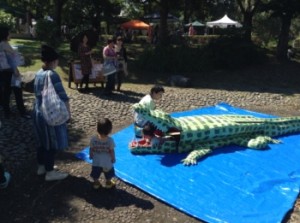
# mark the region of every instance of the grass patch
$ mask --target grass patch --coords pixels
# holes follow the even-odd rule
[[[242,42],[238,44],[235,39],[235,45],[227,38],[206,47],[197,48],[177,47],[163,49],[163,48],[156,49],[151,45],[144,43],[137,43],[125,44],[128,52],[128,68],[130,75],[126,79],[125,85],[150,85],[157,83],[167,85],[167,81],[170,76],[179,74],[192,78],[192,83],[194,88],[213,87],[218,87],[225,84],[235,86],[245,86],[251,83],[260,82],[265,78],[267,80],[274,79],[274,72],[278,73],[278,77],[282,79],[291,79],[287,71],[299,67],[299,58],[293,63],[280,63],[274,58],[275,52],[271,49],[264,49],[263,52],[259,49],[248,45]],[[41,42],[34,40],[16,39],[12,39],[10,43],[19,47],[19,51],[24,55],[26,64],[18,68],[21,72],[32,71],[36,72],[42,67],[42,63],[40,59],[40,52]],[[59,61],[59,67],[56,69],[66,87],[68,83],[69,69],[69,62],[74,59],[78,59],[77,54],[71,51],[69,42],[63,42],[57,50],[61,57]],[[106,45],[104,41],[100,41],[94,49],[95,54],[102,59],[102,49]],[[284,75],[279,70],[283,69]],[[292,74],[298,73],[292,70]],[[268,56],[267,62],[265,56]]]
[[[9,42],[13,46],[17,46],[19,51],[23,54],[25,61],[25,62],[24,66],[20,66],[19,68],[20,72],[34,71],[38,71],[42,67],[41,54],[41,42],[35,40],[17,39],[13,39]],[[59,74],[63,80],[67,81],[68,79],[68,74],[69,70],[68,63],[71,58],[73,58],[73,54],[69,49],[69,43],[65,42],[61,44],[61,45],[57,50],[61,57],[59,61],[59,65],[57,69],[56,70]]]

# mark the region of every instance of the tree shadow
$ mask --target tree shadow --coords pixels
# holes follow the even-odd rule
[[[277,61],[273,61],[263,65],[260,65],[245,67],[241,69],[223,70],[213,70],[194,73],[164,73],[162,72],[158,74],[154,72],[148,72],[134,71],[134,78],[130,79],[130,83],[138,84],[142,83],[144,84],[156,82],[156,83],[160,83],[166,86],[171,86],[168,82],[169,77],[173,75],[181,75],[189,78],[192,80],[192,84],[191,88],[198,89],[211,89],[233,91],[243,91],[267,93],[274,93],[286,95],[292,95],[300,92],[300,76],[298,75],[300,68],[300,63],[295,60],[291,61],[285,61],[281,62]]]
[[[1,200],[0,205],[1,210],[0,217],[3,222],[53,222],[54,219],[67,219],[76,222],[78,215],[81,211],[87,211],[88,206],[91,205],[96,208],[101,212],[111,211],[118,207],[127,207],[133,205],[143,210],[150,210],[154,208],[154,204],[150,201],[139,197],[126,191],[127,185],[123,182],[117,180],[117,187],[114,189],[107,189],[103,188],[98,190],[94,190],[89,180],[81,175],[87,176],[88,169],[82,173],[79,168],[78,172],[72,173],[72,168],[82,167],[86,164],[76,158],[71,153],[64,156],[60,156],[61,161],[66,162],[65,158],[73,160],[69,162],[71,175],[64,180],[60,181],[54,181],[46,182],[43,176],[36,176],[35,169],[35,160],[29,163],[20,171],[13,175],[13,179],[8,188],[0,191]],[[83,216],[89,216],[87,214]]]
[[[144,96],[144,94],[136,92],[130,90],[112,91],[114,92],[110,95],[105,95],[104,92],[104,88],[93,87],[88,90],[83,90],[79,93],[83,94],[87,94],[92,95],[100,99],[104,100],[108,100],[118,102],[126,102],[135,103],[139,102],[140,98]]]
[[[125,207],[133,205],[144,210],[154,209],[154,205],[151,202],[141,198],[139,198],[127,192],[117,185],[116,188],[108,189],[102,187],[96,190],[92,188],[91,182],[84,177],[69,176],[65,181],[63,187],[68,188],[68,192],[66,192],[64,196],[68,199],[67,197],[71,197],[75,196],[84,199],[88,203],[99,209],[113,210],[117,207]]]

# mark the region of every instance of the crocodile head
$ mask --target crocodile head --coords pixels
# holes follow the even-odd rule
[[[180,127],[176,119],[172,118],[169,114],[160,110],[151,110],[138,103],[133,105],[133,110],[138,114],[145,120],[149,122],[154,126],[156,130],[154,136],[149,137],[149,136],[139,140],[135,140],[130,143],[130,148],[132,153],[138,153],[136,154],[145,153],[156,153],[167,152],[161,149],[171,143],[172,144],[171,148],[176,148],[175,144],[177,143],[180,136]]]
[[[133,105],[133,108],[135,112],[142,116],[144,120],[146,120],[151,123],[159,130],[163,132],[167,132],[170,128],[176,127],[177,123],[175,119],[173,118],[167,113],[160,110],[151,110],[146,108],[142,105],[138,103]]]

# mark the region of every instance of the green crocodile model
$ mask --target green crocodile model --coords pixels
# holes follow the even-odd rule
[[[184,165],[192,165],[196,164],[198,159],[212,152],[216,148],[222,147],[228,145],[236,145],[246,147],[253,149],[265,149],[269,143],[279,143],[282,141],[271,138],[274,137],[292,133],[300,132],[300,116],[294,117],[266,118],[259,118],[247,115],[203,115],[174,118],[162,111],[158,110],[148,110],[138,103],[133,105],[134,111],[140,114],[146,120],[151,123],[156,127],[156,131],[154,135],[150,137],[145,137],[139,140],[137,139],[130,142],[129,148],[133,154],[144,154],[179,153],[190,152],[186,158],[182,160]]]

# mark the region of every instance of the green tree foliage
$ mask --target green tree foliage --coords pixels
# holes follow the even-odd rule
[[[215,69],[236,69],[252,65],[262,64],[268,60],[264,50],[238,36],[223,36],[212,41],[206,46],[197,48],[193,47],[183,46],[176,47],[172,46],[165,47],[161,46],[146,49],[138,59],[135,65],[141,69],[157,72],[174,73],[198,72]]]
[[[125,17],[129,19],[131,19],[142,18],[145,14],[145,10],[144,12],[145,5],[140,3],[141,2],[129,1],[124,1],[121,5],[121,16]]]
[[[135,19],[142,18],[144,15],[156,12],[160,13],[159,30],[159,44],[163,47],[170,44],[169,37],[169,25],[167,21],[168,12],[183,19],[183,24],[195,19],[205,22],[222,17],[226,13],[231,17],[240,20],[239,17],[243,16],[243,24],[246,32],[244,38],[250,40],[253,29],[263,42],[267,45],[267,39],[274,39],[278,33],[279,39],[277,46],[277,56],[280,58],[286,56],[286,51],[289,41],[298,35],[299,25],[293,21],[299,15],[300,9],[300,0],[238,0],[234,1],[230,0],[100,0],[83,0],[79,1],[75,0],[52,0],[48,1],[40,0],[1,0],[11,7],[18,10],[14,10],[18,16],[29,22],[31,17],[39,20],[49,16],[54,19],[56,33],[55,37],[59,36],[61,25],[66,25],[74,31],[76,30],[89,29],[92,27],[99,29],[101,22],[106,22],[107,26],[106,33],[110,33],[110,27],[115,27],[123,22],[118,16],[122,10],[128,13],[128,19]],[[267,20],[265,15],[272,15],[281,21],[280,28],[280,32],[274,28],[274,19]],[[265,14],[257,10],[263,6],[263,10],[269,12]],[[266,25],[263,28],[260,22]],[[18,12],[24,12],[22,15]]]
[[[243,22],[245,33],[244,37],[245,37],[246,40],[251,41],[253,17],[257,11],[260,6],[262,2],[261,0],[237,0],[237,3],[241,12],[243,15]]]
[[[4,12],[6,11],[0,10],[0,24],[1,26],[5,26],[10,28],[12,31],[15,27],[15,20],[16,20],[11,14]]]
[[[109,25],[116,23],[115,19],[120,13],[122,7],[123,1],[119,0],[84,0],[80,1],[74,0],[68,0],[64,6],[63,9],[64,12],[62,16],[62,20],[64,24],[68,25],[68,27],[73,28],[80,26],[83,27],[85,26],[87,30],[88,29],[93,26],[97,29],[99,29],[101,21],[105,21],[108,25],[108,31],[109,29]]]
[[[61,27],[61,25],[66,25],[70,27],[75,27],[79,25],[87,25],[88,27],[93,26],[99,28],[101,21],[105,21],[108,23],[115,23],[115,19],[117,15],[119,15],[121,9],[125,1],[119,0],[83,0],[79,1],[75,0],[53,0],[49,1],[39,0],[6,0],[9,5],[15,7],[25,9],[30,18],[27,19],[35,18],[36,20],[44,18],[49,15],[53,19],[57,26],[57,27]],[[58,29],[56,35],[56,36],[60,36],[60,29]]]
[[[293,19],[297,17],[300,13],[300,1],[298,0],[270,0],[268,3],[264,4],[264,8],[262,8],[266,11],[269,11],[273,17],[278,17],[281,21],[280,32],[278,40],[277,49],[277,58],[280,59],[286,59],[287,57],[287,50],[290,38],[290,30],[292,22]]]
[[[57,38],[57,33],[59,28],[58,28],[56,23],[48,20],[46,19],[41,19],[37,21],[36,28],[36,36],[40,41],[45,43],[55,48],[61,43],[61,39]]]
[[[228,0],[208,0],[210,1],[206,1],[207,19],[211,20],[212,19],[216,19],[220,18],[224,16],[224,14],[228,14],[229,17],[236,18],[238,15],[237,10],[236,1]]]
[[[290,36],[292,40],[300,37],[300,16],[296,17],[298,18],[293,19],[291,26],[291,29]]]
[[[183,0],[182,3],[183,18],[184,24],[191,22],[195,20],[205,21],[221,17],[226,13],[232,12],[233,2],[229,1],[217,1],[213,0],[209,1],[201,0]]]
[[[261,12],[263,13],[257,13],[253,20],[253,33],[254,33],[253,37],[254,41],[259,42],[262,46],[266,47],[275,46],[274,43],[276,43],[280,32],[280,26],[277,25],[280,24],[280,20],[281,19],[272,17],[270,19],[270,14],[266,12]]]

